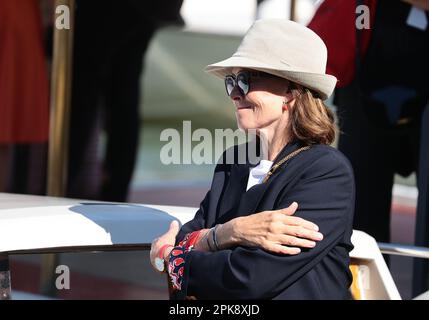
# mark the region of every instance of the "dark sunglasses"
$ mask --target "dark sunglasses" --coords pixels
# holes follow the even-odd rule
[[[241,95],[245,96],[249,91],[252,78],[269,77],[274,77],[274,76],[263,72],[257,71],[251,71],[245,70],[247,71],[241,71],[236,75],[232,74],[226,75],[224,80],[225,84],[225,88],[228,96],[230,96],[235,87],[237,87]]]

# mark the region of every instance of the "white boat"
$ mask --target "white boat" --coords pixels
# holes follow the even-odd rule
[[[183,224],[192,219],[197,209],[188,207],[150,205],[126,203],[111,203],[38,196],[21,195],[0,193],[0,264],[2,268],[0,272],[0,296],[4,299],[12,298],[11,283],[15,280],[8,267],[8,260],[11,256],[21,254],[77,252],[121,251],[136,250],[148,251],[152,240],[165,232],[173,219]],[[376,299],[399,300],[401,297],[381,253],[381,249],[388,253],[429,258],[429,249],[403,246],[396,246],[392,244],[377,244],[373,238],[364,232],[355,230],[351,239],[355,248],[350,254],[352,259],[351,268],[355,278],[351,289],[355,298],[369,300]],[[23,298],[32,299],[38,297],[29,295]],[[167,283],[165,282],[165,292],[167,292]]]

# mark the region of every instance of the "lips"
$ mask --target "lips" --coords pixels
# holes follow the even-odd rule
[[[252,109],[252,106],[241,106],[237,107],[237,110],[246,109]]]

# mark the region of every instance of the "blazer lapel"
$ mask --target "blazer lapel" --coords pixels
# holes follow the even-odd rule
[[[244,193],[241,199],[237,212],[239,216],[251,214],[255,212],[259,204],[268,188],[277,178],[279,173],[287,163],[281,167],[277,169],[266,183],[262,183],[254,186]],[[286,145],[274,160],[274,164],[279,161],[292,152],[296,150],[302,146],[302,144],[298,142],[293,142]]]

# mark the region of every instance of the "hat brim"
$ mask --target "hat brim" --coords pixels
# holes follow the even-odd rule
[[[334,75],[303,72],[290,69],[285,65],[280,67],[274,68],[259,61],[244,57],[239,57],[234,56],[214,64],[208,65],[204,70],[208,73],[223,79],[227,74],[231,74],[233,68],[245,68],[252,69],[268,73],[287,79],[317,92],[322,100],[327,99],[333,92],[337,83],[337,79]]]

